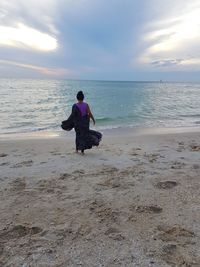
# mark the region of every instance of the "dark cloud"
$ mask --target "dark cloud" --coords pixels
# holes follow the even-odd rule
[[[152,65],[156,67],[164,67],[177,66],[181,64],[181,62],[185,61],[182,59],[165,59],[163,60],[158,60],[151,62],[151,66]]]

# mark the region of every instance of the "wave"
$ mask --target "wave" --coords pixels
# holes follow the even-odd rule
[[[113,121],[116,119],[108,117],[104,117],[102,118],[97,118],[96,121],[97,122],[101,123]]]
[[[107,117],[97,118],[96,121],[101,123],[106,122],[113,122],[124,121],[128,119],[135,118],[137,117],[134,115],[127,115],[125,116],[109,117]]]
[[[194,118],[199,118],[200,116],[200,114],[187,114],[189,115],[183,114],[185,115],[180,115],[180,117],[191,118],[189,117]]]

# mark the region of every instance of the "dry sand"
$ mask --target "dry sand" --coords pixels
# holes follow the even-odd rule
[[[157,267],[178,266],[200,266],[200,130],[196,132],[172,133],[137,134],[130,130],[117,132],[106,132],[100,147],[86,151],[85,157],[74,153],[74,141],[72,137],[11,139],[0,141],[0,205],[0,267],[47,267],[76,266],[97,267],[104,266],[108,267],[117,266],[153,266]]]

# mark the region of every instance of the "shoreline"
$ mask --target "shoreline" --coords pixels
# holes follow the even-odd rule
[[[135,136],[154,135],[179,134],[190,133],[200,133],[200,127],[198,126],[194,127],[192,126],[190,127],[151,127],[153,128],[147,127],[121,127],[101,130],[94,128],[94,130],[100,131],[102,134],[107,136],[114,135],[120,136],[121,135],[126,136],[124,137],[131,135]],[[63,139],[63,138],[68,140],[74,138],[75,134],[73,130],[68,132],[63,130],[61,131],[39,131],[23,133],[18,133],[0,134],[0,142],[5,141],[13,140],[40,139],[52,139],[56,138]],[[91,129],[93,129],[92,126]]]

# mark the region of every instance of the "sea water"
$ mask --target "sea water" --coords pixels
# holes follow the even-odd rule
[[[65,120],[70,114],[72,105],[76,102],[76,95],[79,90],[83,91],[85,95],[85,100],[90,106],[92,112],[96,120],[96,129],[108,129],[121,127],[196,127],[200,126],[200,83],[180,83],[158,82],[143,82],[97,81],[75,80],[41,80],[19,79],[0,79],[0,112],[1,116],[0,123],[0,134],[23,133],[37,131],[44,131],[63,132],[60,127],[61,121]]]

